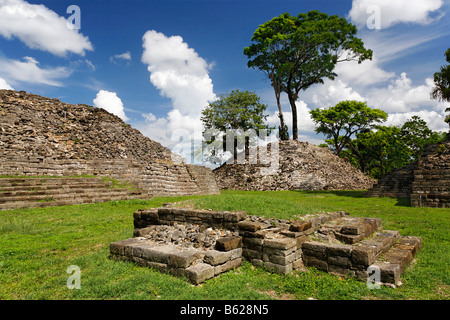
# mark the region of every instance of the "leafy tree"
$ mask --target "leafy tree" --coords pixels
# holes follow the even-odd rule
[[[351,162],[356,162],[362,171],[377,179],[396,168],[403,166],[410,163],[411,155],[408,148],[401,139],[401,129],[395,126],[376,126],[376,131],[367,130],[356,135],[356,139],[352,143],[352,147],[346,154],[351,160]]]
[[[202,112],[201,120],[206,130],[213,129],[223,133],[230,129],[237,130],[242,133],[250,129],[257,131],[263,129],[270,131],[272,128],[264,123],[268,115],[264,115],[267,105],[260,103],[260,99],[255,93],[246,91],[233,90],[231,93],[223,94],[215,101],[209,104]],[[236,159],[237,151],[237,137],[234,137],[234,156]],[[212,142],[213,137],[205,142],[208,144]],[[249,142],[247,138],[245,142],[247,147]],[[221,142],[225,144],[225,140]],[[224,140],[226,136],[223,135]]]
[[[260,26],[253,35],[252,40],[253,44],[244,49],[244,53],[249,58],[248,67],[256,68],[266,73],[270,80],[276,95],[280,118],[281,128],[284,128],[283,118],[279,99],[281,92],[285,92],[288,96],[292,112],[292,121],[293,140],[298,139],[297,112],[296,102],[300,91],[308,89],[311,85],[323,83],[324,79],[330,79],[334,80],[337,75],[333,70],[336,64],[343,61],[356,61],[360,63],[364,60],[372,58],[372,51],[365,48],[362,40],[356,37],[357,27],[336,15],[330,16],[315,10],[307,13],[301,13],[297,16],[292,16],[286,13],[274,18]]]
[[[371,129],[377,122],[382,122],[387,120],[387,113],[379,109],[373,109],[368,107],[366,103],[352,100],[338,102],[336,106],[326,109],[322,109],[318,108],[310,111],[311,116],[316,125],[315,132],[324,134],[328,139],[324,140],[331,145],[334,152],[339,156],[342,150],[347,147],[353,135],[363,130]]]
[[[440,67],[440,72],[436,72],[434,75],[434,82],[435,86],[432,90],[430,95],[432,99],[435,99],[441,101],[446,101],[450,102],[450,65],[445,65]],[[446,61],[450,64],[450,47],[445,53]]]
[[[430,129],[428,127],[426,122],[418,116],[414,116],[404,123],[400,129],[400,137],[403,142],[409,149],[414,161],[418,161],[422,154],[425,145],[435,143],[437,143],[443,139],[443,138],[438,132],[434,132]]]

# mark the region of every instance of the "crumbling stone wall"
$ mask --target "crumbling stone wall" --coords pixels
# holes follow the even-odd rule
[[[414,182],[412,183],[411,202],[411,206],[420,207],[431,207],[450,208],[450,139],[446,142],[441,144],[430,146],[426,152],[426,156],[420,160],[414,171]]]
[[[121,179],[155,196],[214,194],[219,192],[210,168],[187,165],[173,161],[170,150],[153,141],[128,125],[118,117],[102,109],[84,105],[73,105],[64,103],[56,99],[47,98],[32,94],[10,90],[0,90],[0,175],[49,176],[64,176],[87,175],[109,176],[117,179]]]

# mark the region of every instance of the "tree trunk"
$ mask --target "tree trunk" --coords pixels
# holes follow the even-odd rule
[[[288,140],[289,138],[288,132],[287,132],[286,128],[283,114],[281,106],[280,97],[280,92],[275,92],[276,97],[277,105],[279,112],[278,116],[280,120],[280,130],[279,134],[280,140]]]
[[[297,99],[295,99],[289,95],[289,101],[291,106],[292,114],[292,124],[293,140],[298,140],[298,136],[297,117],[297,111],[295,101]]]

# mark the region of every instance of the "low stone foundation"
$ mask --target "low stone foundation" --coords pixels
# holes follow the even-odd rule
[[[112,257],[131,261],[179,276],[185,276],[193,283],[198,284],[223,272],[239,266],[243,257],[254,265],[279,274],[288,274],[295,270],[304,270],[307,266],[338,275],[352,276],[362,280],[368,279],[373,270],[378,270],[379,282],[396,286],[405,267],[410,263],[422,244],[421,238],[400,236],[398,231],[382,230],[382,219],[372,218],[351,217],[345,212],[333,212],[316,215],[307,215],[296,221],[260,217],[255,215],[249,216],[243,211],[229,212],[172,208],[167,206],[134,212],[134,238],[112,243],[110,248]]]

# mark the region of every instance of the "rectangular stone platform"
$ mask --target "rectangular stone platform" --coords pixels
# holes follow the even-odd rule
[[[312,267],[338,275],[355,277],[362,280],[368,279],[370,270],[377,269],[380,273],[381,282],[385,284],[396,285],[401,275],[422,245],[421,237],[400,236],[398,231],[383,230],[381,218],[350,217],[348,213],[341,211],[305,216],[295,221],[282,219],[267,218],[254,215],[249,217],[244,211],[233,212],[174,208],[167,205],[160,208],[141,210],[134,213],[135,238],[111,244],[111,255],[121,259],[130,260],[173,274],[184,276],[197,284],[225,271],[239,266],[244,258],[256,266],[278,274],[288,274],[295,270],[305,270]],[[158,226],[178,226],[181,224],[192,225],[199,229],[198,234],[207,229],[214,234],[228,232],[210,243],[196,244],[196,250],[180,248],[177,254],[176,246],[167,246],[167,238],[180,246],[179,239],[174,242],[174,236],[166,237],[166,246],[159,247],[155,244],[147,244],[142,236],[155,235],[154,229]],[[184,256],[186,262],[174,265],[173,261],[180,261],[181,257],[168,259],[170,255]],[[142,254],[144,250],[158,252],[158,254]],[[187,238],[197,239],[197,235],[191,233]]]

